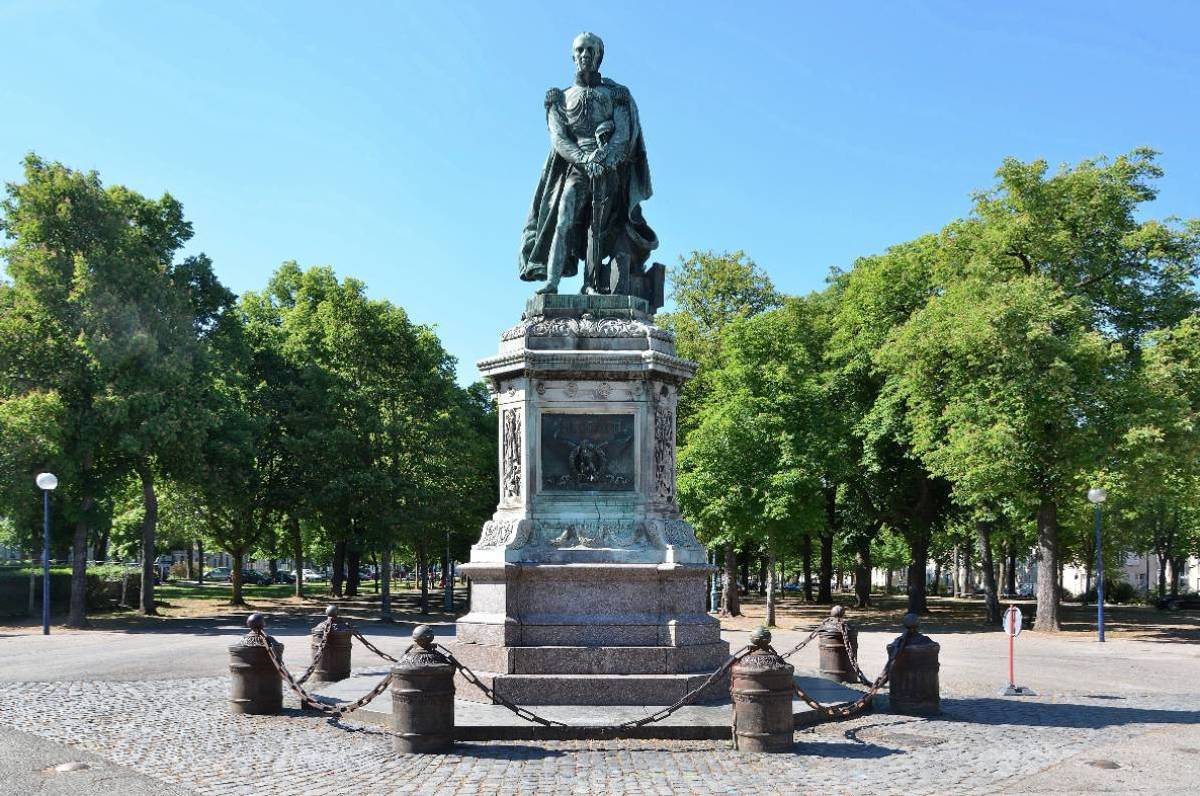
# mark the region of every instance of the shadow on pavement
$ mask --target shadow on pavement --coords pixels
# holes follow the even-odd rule
[[[1049,703],[1033,701],[986,698],[943,698],[942,703],[943,719],[972,724],[1101,729],[1107,727],[1134,724],[1200,724],[1200,710],[1175,710],[1136,708],[1066,702]]]
[[[801,756],[842,759],[879,759],[905,753],[903,750],[893,749],[871,743],[835,742],[809,743],[798,741],[791,754],[797,757]]]

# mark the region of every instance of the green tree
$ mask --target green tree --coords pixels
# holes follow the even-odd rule
[[[190,345],[204,330],[193,303],[202,301],[191,288],[216,284],[203,257],[176,265],[172,258],[192,233],[178,202],[168,195],[152,201],[120,186],[105,188],[95,173],[80,173],[30,154],[24,162],[24,182],[8,184],[0,226],[11,243],[2,250],[12,281],[2,326],[25,346],[3,348],[0,370],[17,375],[15,393],[54,392],[61,406],[62,456],[72,463],[61,488],[70,502],[67,514],[76,527],[72,543],[74,564],[69,625],[85,623],[85,578],[89,527],[99,525],[98,509],[106,484],[120,480],[130,466],[138,470],[146,483],[145,567],[151,569],[154,553],[153,468],[173,453],[184,459],[204,413],[195,411],[188,387],[194,386],[197,360]],[[146,578],[142,609],[153,613],[152,579]]]
[[[659,314],[657,322],[674,334],[679,355],[697,362],[699,367],[696,377],[681,391],[677,413],[677,426],[681,460],[686,458],[689,434],[700,424],[700,412],[712,390],[709,376],[721,365],[720,334],[725,326],[736,319],[750,317],[780,304],[781,298],[768,277],[744,252],[722,253],[695,251],[670,272],[672,287],[671,298],[677,308],[674,312]],[[695,523],[702,540],[717,541],[710,533],[723,533],[724,561],[723,613],[739,616],[734,529],[725,527],[722,531],[698,518],[689,516]]]

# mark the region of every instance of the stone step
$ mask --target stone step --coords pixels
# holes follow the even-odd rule
[[[661,706],[657,697],[653,703],[627,706],[577,705],[572,706],[554,705],[533,708],[534,712],[549,719],[565,722],[574,726],[546,728],[523,720],[500,705],[463,700],[465,689],[478,690],[459,682],[455,710],[455,736],[460,740],[562,740],[572,738],[574,730],[582,730],[580,737],[594,737],[585,733],[588,726],[618,724],[654,713]],[[723,739],[728,737],[731,710],[727,691],[723,699],[684,707],[664,720],[646,727],[646,738]],[[318,700],[332,706],[353,701],[368,691],[388,671],[386,667],[356,670],[349,679],[336,683],[313,684],[312,689]],[[814,698],[824,703],[844,702],[861,696],[861,690],[826,681],[809,672],[796,678],[796,682]],[[392,701],[386,692],[363,708],[348,715],[347,720],[391,728]],[[806,726],[821,722],[824,717],[797,698],[792,706],[796,727]],[[886,706],[886,695],[880,694],[880,700]]]
[[[497,694],[519,705],[623,705],[672,704],[705,682],[711,673],[671,674],[499,674],[476,672],[477,676]],[[727,698],[729,691],[729,676],[727,672],[699,695],[698,701],[709,701]],[[487,701],[485,695],[458,675],[456,679],[456,698],[473,701]]]
[[[668,674],[710,672],[724,663],[730,652],[728,642],[721,642],[680,647],[657,646],[603,647],[568,646],[504,647],[465,643],[451,644],[453,655],[469,668],[502,673],[523,674]]]

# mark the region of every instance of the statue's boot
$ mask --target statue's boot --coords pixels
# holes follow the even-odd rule
[[[540,289],[536,291],[536,294],[557,294],[558,290],[558,286],[562,275],[562,270],[561,265],[557,265],[551,264],[549,270],[547,284]]]

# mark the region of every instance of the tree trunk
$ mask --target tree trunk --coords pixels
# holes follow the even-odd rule
[[[339,598],[343,596],[343,586],[345,579],[345,572],[346,542],[343,540],[337,540],[334,545],[332,562],[331,589],[332,595]]]
[[[1157,553],[1158,565],[1158,597],[1161,599],[1165,597],[1166,591],[1166,568],[1167,564],[1165,556],[1161,553]]]
[[[1085,567],[1085,581],[1083,594],[1080,597],[1081,607],[1087,607],[1089,603],[1088,592],[1091,588],[1093,573],[1093,565],[1089,557],[1085,556],[1086,560]]]
[[[198,584],[203,584],[206,564],[203,541],[198,538],[195,543],[197,552],[197,563],[196,578]]]
[[[908,570],[907,587],[908,604],[907,609],[908,613],[923,614],[928,614],[929,610],[927,602],[926,575],[928,560],[928,533],[919,533],[913,535],[910,545],[912,557]]]
[[[894,570],[889,566],[885,571],[884,594],[891,594],[894,586]]]
[[[778,587],[775,566],[776,565],[774,547],[768,544],[765,558],[766,602],[766,626],[771,627],[776,626],[776,600]]]
[[[859,535],[856,539],[855,579],[856,607],[865,608],[870,605],[871,577],[872,568],[871,555],[871,538],[865,535]]]
[[[270,578],[271,584],[275,584],[278,580],[279,566],[278,558],[270,558],[268,562],[269,566]]]
[[[381,553],[380,567],[382,572],[381,593],[381,618],[390,622],[392,618],[391,578],[392,568],[392,553],[390,545],[385,545]]]
[[[1037,511],[1038,538],[1038,573],[1036,618],[1033,629],[1039,631],[1055,632],[1060,630],[1058,595],[1056,586],[1058,573],[1058,537],[1057,506],[1053,500],[1043,499]]]
[[[935,559],[935,570],[931,588],[931,593],[936,596],[940,595],[941,589],[942,563],[940,559]]]
[[[991,523],[984,521],[976,521],[976,528],[985,594],[985,611],[987,624],[997,626],[1001,625],[1001,610],[997,592],[997,580],[992,558],[991,541]]]
[[[1176,557],[1169,559],[1171,572],[1170,589],[1170,595],[1174,597],[1178,596],[1179,590],[1179,582],[1183,559]]]
[[[1006,570],[1007,584],[1006,582],[1007,591],[1010,597],[1017,597],[1016,574],[1016,561],[1017,555],[1015,543],[1010,542],[1008,546],[1008,564]]]
[[[359,589],[361,578],[361,551],[357,544],[352,545],[348,545],[346,553],[346,564],[347,580],[345,594],[350,597],[359,595]]]
[[[749,555],[744,550],[738,554],[740,575],[739,594],[741,589],[744,589],[748,597],[750,591],[749,580]]]
[[[110,534],[106,529],[99,537],[95,547],[94,560],[99,561],[108,561],[108,549]]]
[[[810,604],[814,602],[813,585],[813,548],[811,535],[806,533],[802,539],[802,558],[803,590],[805,602]]]
[[[304,556],[303,541],[299,519],[296,515],[289,515],[288,519],[290,539],[296,575],[294,582],[294,596],[301,599],[304,595],[304,582],[303,578]]]
[[[820,565],[817,603],[822,604],[828,604],[832,602],[832,596],[831,583],[833,575],[833,543],[838,527],[838,519],[836,507],[836,488],[827,488],[823,490],[825,501],[825,527],[819,535],[820,539]]]
[[[244,558],[245,551],[241,548],[229,551],[233,559],[233,565],[231,569],[231,579],[232,593],[230,605],[237,606],[243,606],[246,604],[244,600],[242,591],[243,587],[242,575]]]
[[[28,613],[31,617],[36,615],[36,608],[37,592],[36,583],[37,569],[35,562],[38,554],[32,547],[29,552],[29,571],[28,594]]]
[[[191,582],[194,578],[194,554],[192,541],[189,541],[186,546],[186,579]]]
[[[820,545],[817,604],[832,604],[833,556],[833,535],[827,532],[820,534]]]
[[[420,584],[420,613],[424,615],[429,613],[429,577],[428,556],[424,540],[422,540],[419,546],[419,560],[418,564]]]
[[[757,586],[757,591],[760,596],[766,594],[769,563],[765,556],[760,556],[759,561],[758,579]]]
[[[740,599],[736,582],[737,566],[736,554],[732,543],[727,542],[724,547],[724,567],[720,611],[721,616],[741,616]]]
[[[142,460],[137,468],[137,472],[141,481],[144,512],[141,539],[142,543],[141,590],[139,612],[146,616],[156,615],[154,596],[154,582],[156,551],[157,498],[155,492],[152,468],[147,460]]]
[[[71,540],[71,549],[74,559],[71,563],[71,605],[67,612],[67,628],[81,628],[88,627],[88,521],[92,506],[96,501],[91,495],[90,487],[84,486],[87,490],[79,501],[79,518],[76,522],[76,530]],[[84,484],[88,484],[89,475],[84,473]]]

